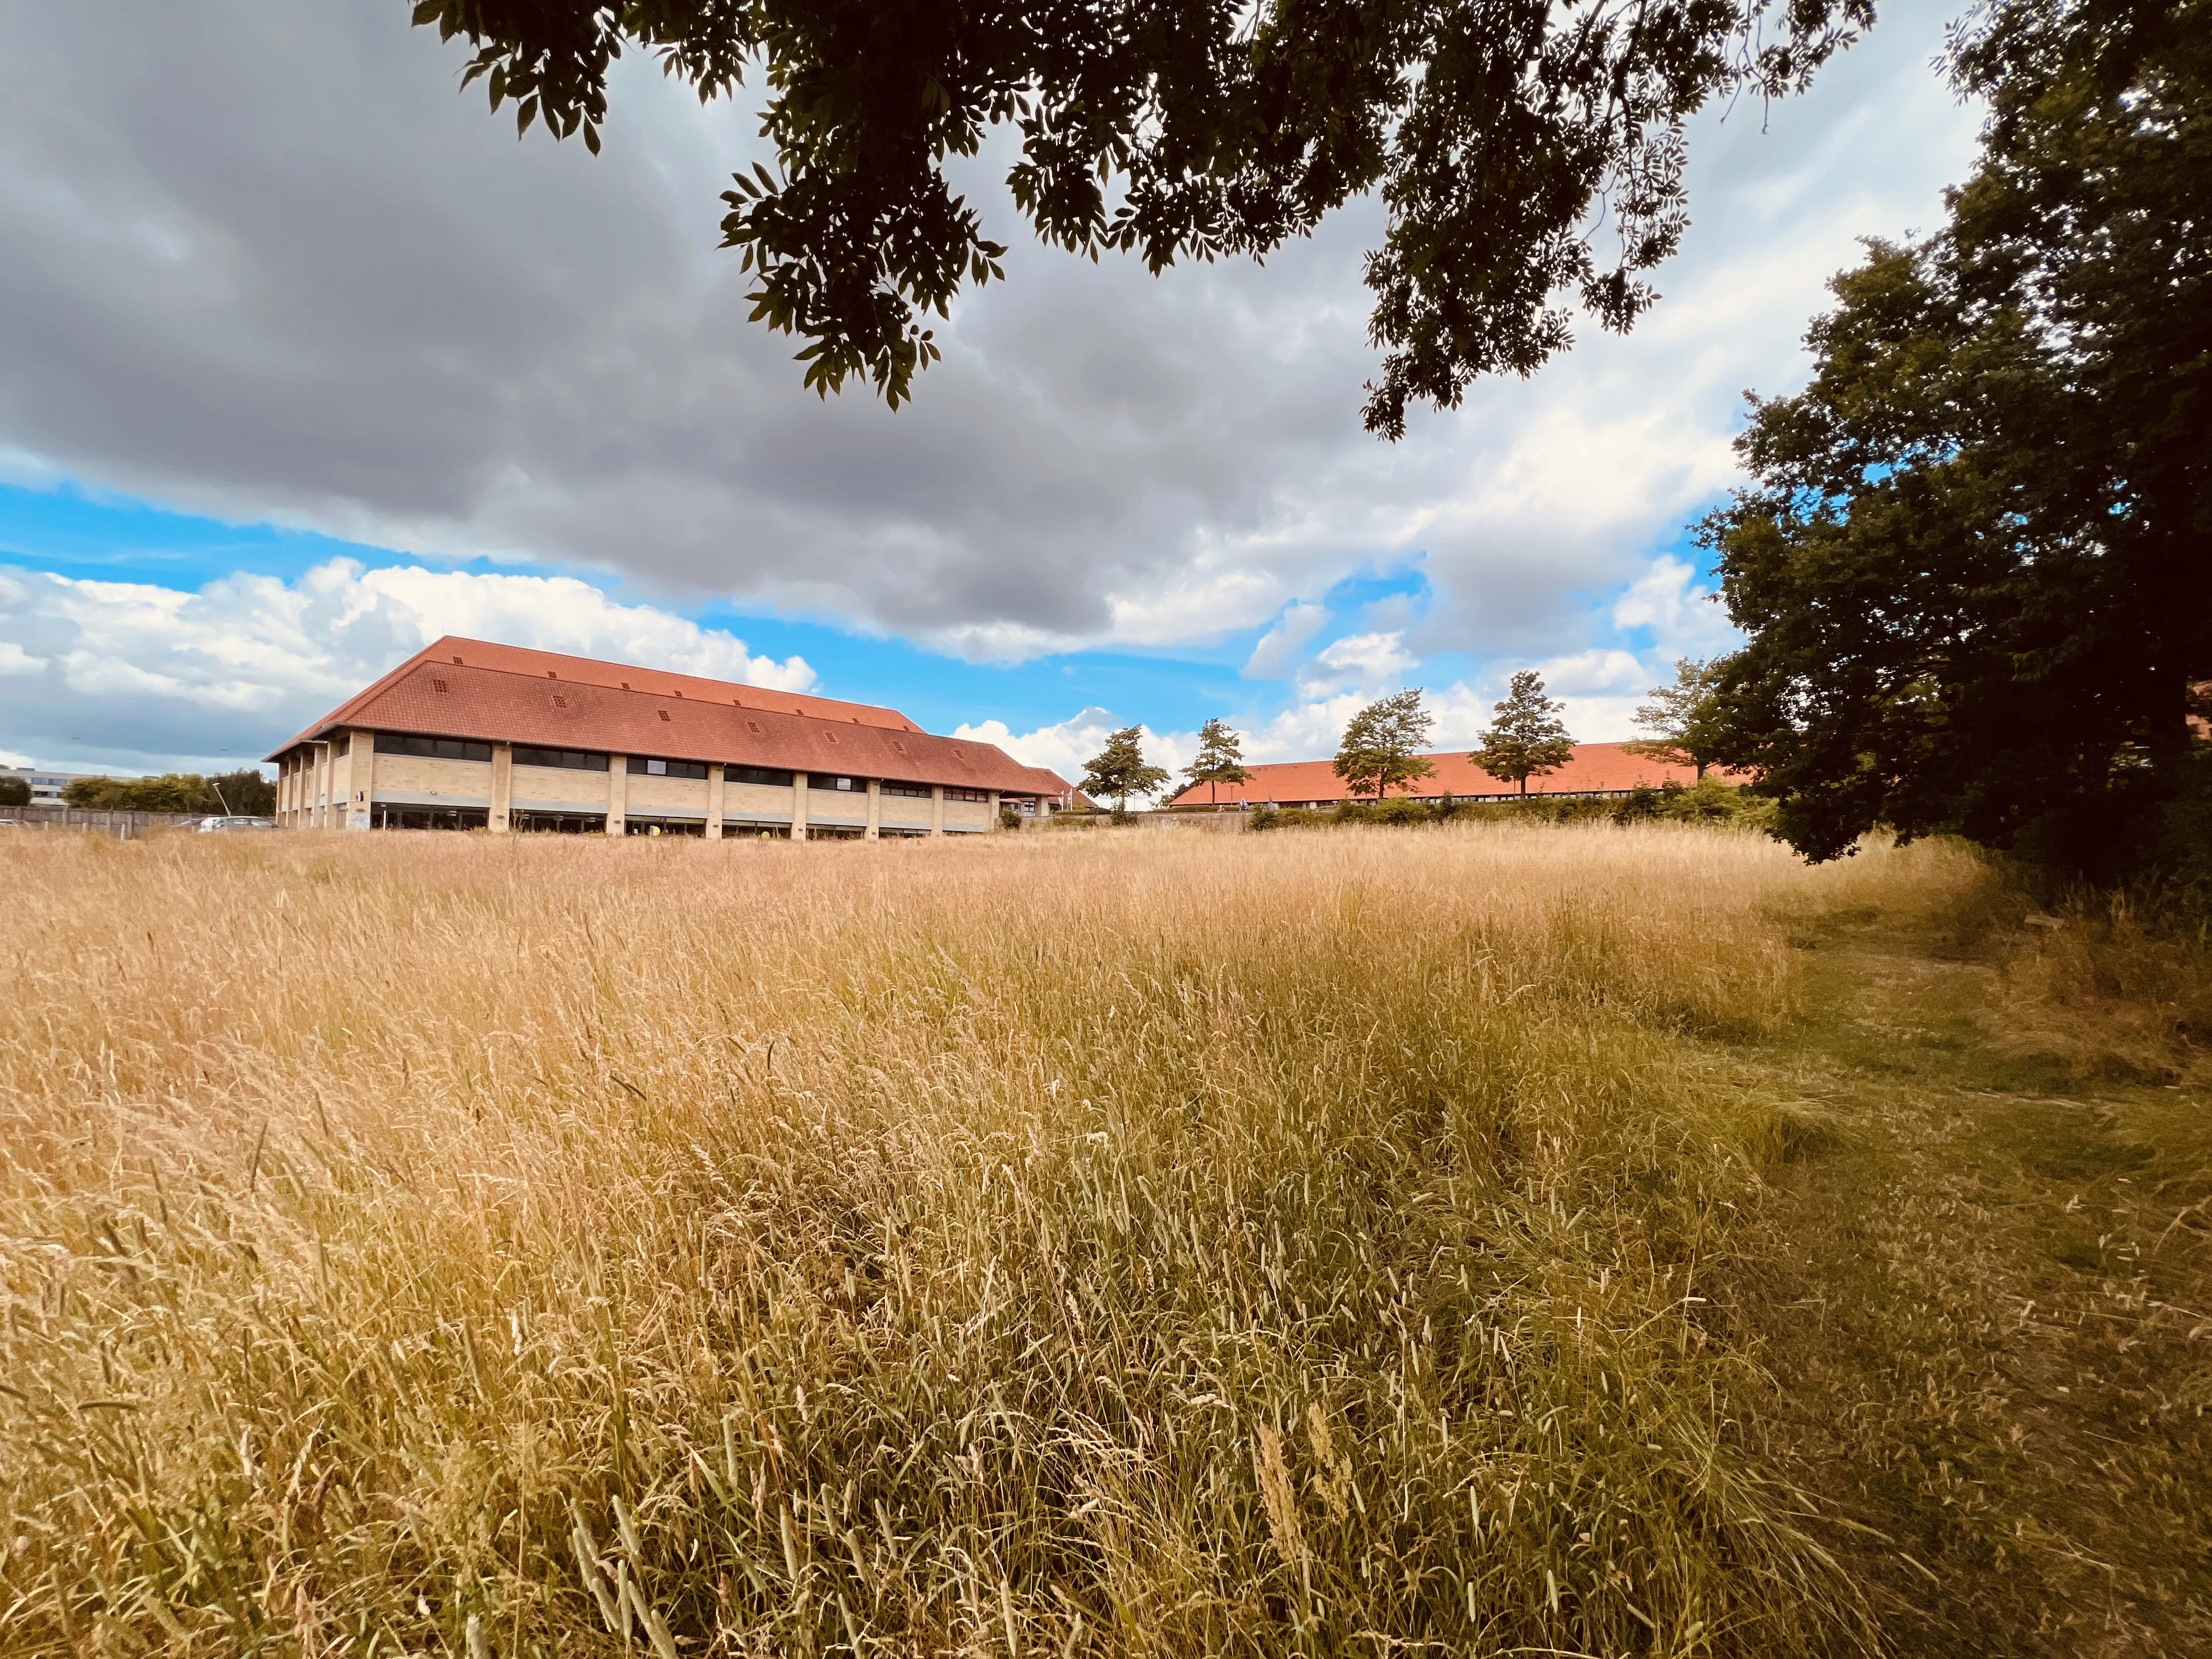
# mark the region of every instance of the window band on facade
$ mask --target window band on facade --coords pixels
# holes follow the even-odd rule
[[[632,775],[663,776],[704,781],[708,775],[707,763],[694,762],[631,756],[627,759],[627,772]]]
[[[386,732],[374,733],[374,746],[375,753],[429,758],[489,763],[492,757],[492,744],[482,742]]]
[[[511,751],[514,764],[568,769],[605,772],[609,769],[608,756],[603,753],[518,746]]]

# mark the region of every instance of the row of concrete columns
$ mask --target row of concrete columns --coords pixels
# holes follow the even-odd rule
[[[312,741],[303,745],[312,757],[304,764],[295,758],[280,763],[276,790],[276,809],[280,822],[292,827],[330,827],[335,820],[334,814],[343,805],[342,797],[334,796],[333,743],[326,741]]]
[[[279,768],[277,808],[281,821],[302,827],[369,828],[374,797],[374,740],[371,732],[353,732],[343,756],[330,740],[308,744],[313,757],[305,766],[294,760]],[[488,827],[495,833],[507,833],[512,828],[512,745],[493,744]],[[628,756],[609,755],[605,833],[617,836],[628,832]],[[708,839],[723,838],[726,777],[722,763],[708,763],[706,832]],[[810,774],[793,772],[789,834],[796,841],[808,837]],[[880,781],[866,781],[865,839],[878,840],[883,819]],[[945,834],[944,786],[932,785],[929,833],[935,837]],[[988,830],[998,830],[1000,796],[995,791],[988,795]]]

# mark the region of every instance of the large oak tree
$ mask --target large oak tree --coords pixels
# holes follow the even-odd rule
[[[1156,272],[1177,260],[1266,255],[1354,196],[1377,191],[1389,212],[1386,238],[1367,258],[1373,342],[1385,355],[1364,415],[1374,431],[1399,436],[1411,399],[1453,407],[1476,375],[1530,372],[1571,342],[1571,305],[1622,331],[1655,299],[1644,276],[1675,250],[1686,224],[1683,123],[1716,95],[1774,96],[1795,88],[1874,14],[1869,0],[419,0],[414,19],[475,47],[466,76],[518,116],[598,149],[612,60],[641,48],[707,97],[734,93],[750,70],[765,83],[763,128],[777,161],[737,178],[723,231],[755,275],[754,319],[803,338],[805,382],[823,393],[860,376],[896,406],[938,349],[927,323],[963,285],[1000,277],[1003,247],[946,181],[948,159],[976,155],[991,128],[1011,125],[1020,146],[1006,179],[1018,208],[1045,241],[1083,252],[1133,252]]]
[[[1867,263],[1837,280],[1838,308],[1811,331],[1815,372],[1803,393],[1758,404],[1739,448],[1755,483],[1705,524],[1730,612],[1750,644],[1720,666],[1730,763],[1751,768],[1780,803],[1781,830],[1810,857],[1834,857],[1877,824],[1910,836],[1946,830],[2115,872],[2143,848],[2145,828],[2197,787],[2188,723],[2195,688],[2212,675],[2212,0],[2151,5],[2120,0],[2008,0],[1957,41],[1953,66],[1961,87],[1990,100],[1981,161],[1938,234],[1918,246],[1871,245]]]

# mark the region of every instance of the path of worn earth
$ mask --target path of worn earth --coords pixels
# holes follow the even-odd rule
[[[1903,1655],[2212,1656],[2212,1118],[2205,1067],[2093,1065],[2047,1054],[2004,988],[2007,955],[2035,945],[2014,935],[1966,945],[1935,929],[1862,913],[1801,928],[1807,1013],[1784,1037],[1731,1058],[1791,1103],[1787,1160],[1764,1218],[1771,1262],[1738,1287],[1737,1310],[1761,1340],[1780,1391],[1765,1417],[1769,1453],[1826,1513],[1815,1529],[1866,1587],[1891,1650]]]

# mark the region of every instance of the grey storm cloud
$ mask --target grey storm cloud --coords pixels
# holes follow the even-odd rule
[[[749,324],[735,258],[714,247],[726,175],[755,153],[749,106],[698,104],[638,58],[620,66],[604,155],[515,131],[457,84],[462,52],[408,25],[405,0],[206,0],[191,7],[0,0],[10,48],[0,63],[0,445],[43,469],[224,517],[273,517],[420,551],[516,555],[621,571],[655,592],[839,616],[979,655],[1096,642],[1170,643],[1262,623],[1349,574],[1422,556],[1435,594],[1418,648],[1567,649],[1588,634],[1589,595],[1634,580],[1689,507],[1725,483],[1735,392],[1799,374],[1796,339],[1854,237],[1933,220],[1940,185],[1962,171],[1972,129],[1926,67],[1942,13],[1899,8],[1804,101],[1702,121],[1693,138],[1695,229],[1659,312],[1628,340],[1593,339],[1529,382],[1489,386],[1390,448],[1359,429],[1360,384],[1372,370],[1358,268],[1380,211],[1360,204],[1268,263],[1180,269],[1157,281],[1127,259],[1092,264],[1027,240],[982,158],[971,187],[1013,252],[1009,283],[968,297],[941,331],[947,355],[896,416],[859,392],[824,402],[801,390],[789,340]]]

